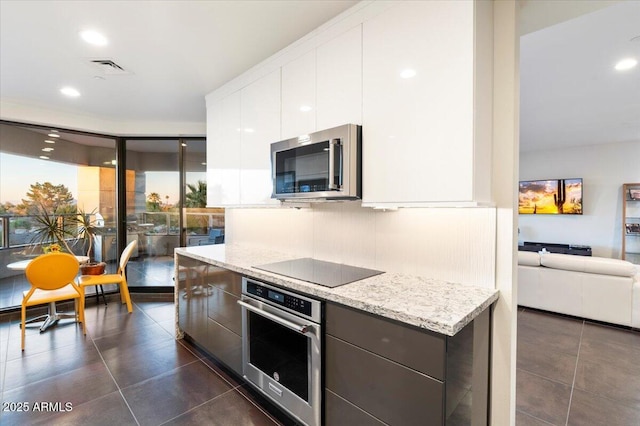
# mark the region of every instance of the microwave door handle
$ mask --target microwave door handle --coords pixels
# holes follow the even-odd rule
[[[299,325],[273,314],[265,311],[241,300],[238,300],[237,303],[248,310],[273,321],[281,325],[298,332],[304,334],[312,329],[313,325],[309,324],[305,325]]]
[[[340,143],[340,139],[329,139],[329,171],[328,188],[331,190],[340,190],[342,182],[342,148]],[[335,163],[336,147],[339,151],[340,171],[340,182],[336,183],[335,180]]]

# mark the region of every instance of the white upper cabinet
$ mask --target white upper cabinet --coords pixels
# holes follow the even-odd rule
[[[207,206],[215,206],[236,205],[240,203],[240,169],[241,165],[240,156],[241,147],[240,116],[240,92],[238,91],[217,102],[207,106],[207,179],[208,185]]]
[[[312,51],[282,66],[282,139],[287,139],[316,131],[316,50]]]
[[[273,205],[279,202],[271,200],[270,143],[349,123],[362,124],[362,205],[373,207],[452,205],[473,206],[491,202],[491,170],[493,39],[491,2],[469,1],[396,1],[368,3],[326,29],[293,45],[260,66],[247,72],[208,97],[207,114],[209,206]]]
[[[349,123],[362,124],[362,26],[359,25],[317,48],[317,115],[317,131]]]
[[[455,1],[449,2],[402,2],[363,24],[363,205],[417,205],[421,203],[458,202],[474,202],[474,2]]]
[[[247,205],[280,204],[277,200],[271,199],[272,188],[271,179],[270,144],[280,140],[280,110],[281,106],[280,91],[280,70],[278,69],[244,88],[241,91],[241,142],[240,159],[241,163],[240,174],[240,204]]]

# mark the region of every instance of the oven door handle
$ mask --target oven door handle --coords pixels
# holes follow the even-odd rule
[[[313,324],[299,325],[285,319],[254,306],[241,300],[238,300],[237,303],[246,309],[257,314],[273,321],[281,325],[304,334],[308,332],[313,329]]]

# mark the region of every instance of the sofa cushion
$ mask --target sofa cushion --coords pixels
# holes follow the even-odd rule
[[[540,254],[540,262],[542,266],[557,269],[561,269],[589,273],[627,277],[635,276],[636,270],[632,263],[622,260],[598,257],[581,256],[551,253]]]
[[[522,251],[518,251],[518,265],[529,266],[540,266],[540,255],[536,252]]]

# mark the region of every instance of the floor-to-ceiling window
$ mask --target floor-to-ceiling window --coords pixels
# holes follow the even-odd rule
[[[224,241],[224,212],[220,210],[206,208],[206,144],[204,138],[137,138],[121,139],[110,136],[2,122],[0,126],[0,310],[19,306],[24,289],[29,288],[22,272],[6,268],[10,263],[38,255],[54,242],[37,238],[42,225],[37,218],[44,211],[49,219],[55,219],[66,233],[63,241],[75,254],[87,254],[87,242],[78,237],[73,219],[80,212],[99,228],[90,253],[93,260],[106,262],[108,272],[115,272],[121,251],[126,243],[135,239],[139,244],[128,266],[128,282],[133,291],[173,291],[173,249],[178,246],[220,243]],[[124,165],[117,163],[118,153],[124,150]]]
[[[181,245],[191,246],[220,243],[224,242],[224,209],[216,209],[206,208],[207,189],[206,176],[206,143],[205,139],[197,140],[183,140],[179,141],[182,152],[184,200],[183,233]]]
[[[177,139],[165,140],[128,139],[126,143],[126,213],[127,241],[137,239],[138,247],[131,259],[128,270],[130,286],[147,287],[158,287],[173,286],[173,249],[180,246],[180,181],[179,144]]]
[[[101,260],[103,255],[98,245],[90,247],[79,231],[77,219],[79,213],[89,221],[100,226],[97,239],[103,238],[117,223],[115,165],[113,161],[115,153],[115,142],[114,138],[55,129],[2,123],[0,127],[0,223],[2,231],[0,235],[0,310],[20,305],[23,291],[30,287],[22,271],[8,268],[11,263],[34,257],[46,251],[54,244],[62,245],[64,250],[69,250],[77,254],[89,255],[94,260]],[[46,228],[54,223],[60,231],[60,238],[52,237]]]

